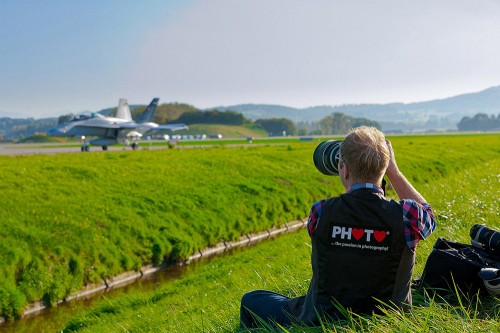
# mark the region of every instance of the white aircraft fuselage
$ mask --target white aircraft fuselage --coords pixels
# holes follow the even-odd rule
[[[163,131],[167,130],[172,131],[188,128],[185,124],[177,124],[159,125],[150,121],[155,111],[159,99],[155,98],[140,117],[142,121],[138,122],[131,120],[130,111],[125,99],[120,99],[120,107],[124,102],[126,105],[126,111],[121,110],[120,114],[123,118],[113,117],[106,117],[99,113],[93,112],[85,112],[75,116],[70,120],[51,129],[47,133],[47,135],[56,136],[97,137],[89,142],[93,145],[101,146],[105,149],[110,145],[125,141],[127,134],[133,131],[143,134],[153,130]]]

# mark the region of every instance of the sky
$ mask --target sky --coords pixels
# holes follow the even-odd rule
[[[142,0],[0,0],[0,117],[23,118],[27,117],[44,118],[117,106],[119,98],[125,97],[130,104],[147,104],[155,97],[160,97],[160,103],[185,103],[201,108],[250,103],[277,104],[294,107],[367,103],[413,102],[444,98],[466,93],[480,91],[500,84],[500,0],[363,0]]]

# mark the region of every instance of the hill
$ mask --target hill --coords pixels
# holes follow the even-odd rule
[[[401,131],[405,132],[443,130],[457,130],[457,125],[463,117],[472,117],[477,114],[500,115],[500,85],[477,92],[463,94],[447,98],[413,103],[363,104],[349,104],[333,106],[327,105],[302,108],[296,108],[280,105],[258,104],[245,104],[213,107],[204,110],[234,111],[240,113],[246,118],[252,120],[278,118],[284,118],[289,119],[296,123],[305,122],[316,122],[333,113],[341,113],[352,118],[364,118],[378,122],[384,131]],[[0,138],[15,140],[34,135],[36,133],[42,133],[57,124],[58,118],[31,119],[24,119],[0,118]],[[181,103],[170,103],[159,105],[153,121],[161,124],[174,121],[186,113],[200,111],[195,106]],[[145,109],[146,105],[130,105],[134,118]],[[117,107],[104,109],[98,112],[113,114]]]
[[[500,114],[500,85],[479,92],[463,94],[448,98],[412,103],[364,104],[350,104],[335,106],[317,106],[305,108],[295,108],[278,105],[258,104],[246,104],[216,107],[210,109],[230,110],[242,113],[247,118],[254,120],[261,118],[288,118],[295,122],[304,122],[317,121],[332,113],[337,112],[353,117],[362,117],[379,122],[384,130],[401,130],[405,131],[432,130],[456,130],[458,122],[465,116],[472,116],[478,113],[491,114]]]
[[[53,127],[57,124],[58,119],[56,118],[35,119],[31,118],[24,119],[0,118],[0,137],[10,140],[16,139],[23,139],[23,138],[35,135],[37,133],[45,133],[49,129]]]

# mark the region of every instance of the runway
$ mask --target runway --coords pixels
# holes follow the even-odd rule
[[[46,154],[51,155],[51,154],[74,153],[82,153],[79,145],[75,145],[75,143],[48,143],[38,144],[28,143],[24,144],[6,143],[2,143],[0,146],[0,155],[25,155]],[[168,145],[150,145],[145,144],[139,146],[139,150],[145,149],[150,150],[156,150],[167,149]],[[116,146],[109,146],[107,151],[131,151],[132,147]],[[89,153],[103,152],[100,146],[91,146]]]

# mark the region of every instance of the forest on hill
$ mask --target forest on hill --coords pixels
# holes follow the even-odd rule
[[[500,131],[500,113],[495,118],[495,115],[487,115],[482,113],[478,113],[472,117],[467,116],[462,118],[460,122],[457,125],[459,131]]]
[[[362,125],[368,125],[381,128],[380,124],[374,121],[363,118],[354,118],[337,112],[329,115],[318,121],[295,123],[287,118],[261,118],[254,120],[246,118],[242,113],[230,110],[221,111],[217,110],[200,110],[188,104],[178,103],[170,103],[158,105],[153,121],[159,124],[164,124],[180,122],[188,125],[199,124],[214,124],[235,126],[254,125],[263,130],[270,136],[297,135],[318,135],[343,134],[350,128]],[[59,117],[36,120],[31,118],[27,119],[20,119],[0,118],[0,135],[2,139],[13,140],[20,140],[38,134],[43,134],[49,129],[72,118],[74,114],[67,114]],[[131,113],[134,120],[145,110],[146,106],[141,106],[132,107]],[[116,107],[106,112],[110,117],[115,115]],[[184,134],[180,130],[178,134]]]
[[[278,105],[248,104],[202,110],[185,103],[167,103],[158,105],[153,121],[159,124],[182,122],[188,125],[197,124],[215,124],[237,126],[253,124],[266,131],[270,136],[283,135],[318,135],[343,134],[350,128],[362,125],[374,126],[386,132],[395,131],[409,133],[427,131],[500,131],[500,87],[495,87],[475,94],[466,94],[442,100],[408,104],[401,103],[330,106],[321,106],[302,109],[297,109]],[[37,134],[42,135],[51,128],[72,118],[73,114],[65,114],[57,118],[27,119],[0,118],[0,140],[18,141]],[[146,105],[130,105],[132,116],[135,120],[145,109]],[[98,111],[112,116],[116,112],[116,107]]]
[[[457,125],[465,116],[471,118],[478,114],[495,115],[500,114],[500,85],[476,92],[462,94],[446,98],[419,102],[405,103],[400,102],[380,104],[369,103],[361,104],[322,105],[303,108],[298,108],[280,105],[258,104],[245,104],[217,107],[218,110],[230,110],[243,113],[244,116],[251,119],[268,118],[274,117],[278,118],[285,117],[296,123],[317,121],[334,113],[341,113],[354,118],[359,117],[378,121],[384,131],[397,131],[408,132],[460,130]],[[476,126],[474,130],[486,130]]]

